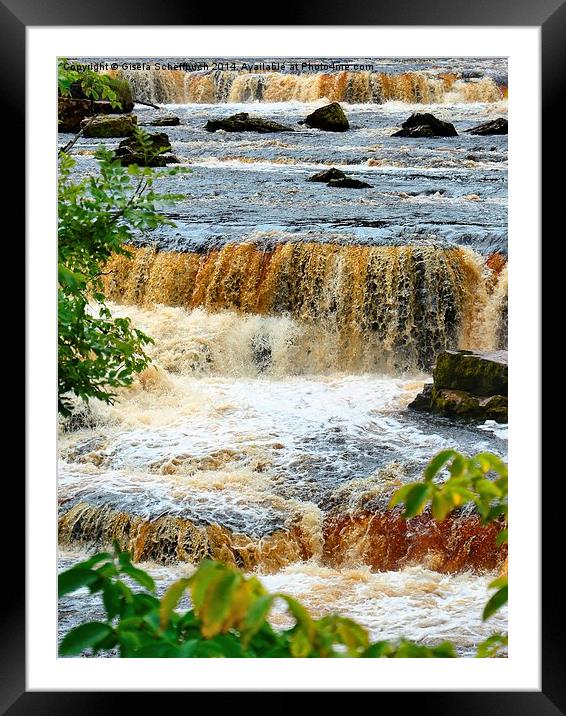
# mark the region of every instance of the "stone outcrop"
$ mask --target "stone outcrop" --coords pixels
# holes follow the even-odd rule
[[[340,170],[333,167],[332,168],[317,173],[307,179],[307,181],[314,182],[321,182],[326,183],[332,180],[341,179],[346,178],[346,174]]]
[[[507,422],[508,418],[507,396],[508,392],[508,373],[507,350],[488,353],[460,350],[462,351],[446,351],[438,355],[433,373],[433,383],[426,384],[423,390],[408,407],[414,410],[428,412],[469,421],[477,421],[494,420],[498,422]]]
[[[413,113],[406,121],[401,124],[402,128],[390,136],[399,137],[448,137],[457,136],[457,131],[451,123],[440,120],[430,113]]]
[[[360,180],[349,177],[343,177],[345,178],[333,179],[328,182],[328,187],[345,188],[357,189],[368,188],[372,188],[372,185]]]
[[[247,113],[238,113],[227,118],[215,120],[209,120],[204,127],[206,131],[212,132],[223,130],[227,132],[247,132],[269,133],[295,131],[292,127],[287,126],[274,121],[268,120],[258,117],[252,117]]]
[[[339,103],[334,102],[317,109],[298,124],[304,124],[309,127],[326,131],[340,132],[349,130],[349,123],[346,114]]]
[[[470,129],[465,131],[471,134],[479,136],[500,135],[508,135],[508,120],[504,118],[498,118]]]
[[[135,137],[131,136],[121,141],[115,154],[123,166],[133,165],[157,167],[172,163],[179,163],[178,158],[173,155],[168,153],[172,148],[168,135],[164,133],[147,134],[147,139],[151,144],[151,148],[145,149],[140,145]]]
[[[178,116],[171,114],[165,114],[163,115],[159,115],[150,119],[146,122],[143,123],[147,126],[160,127],[171,126],[176,126],[180,125],[180,119]]]
[[[83,135],[88,138],[117,138],[130,136],[133,132],[137,124],[137,118],[133,115],[113,115],[99,116],[82,120],[81,126],[84,130]]]

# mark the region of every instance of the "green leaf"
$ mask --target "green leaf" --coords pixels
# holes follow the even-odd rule
[[[58,575],[58,596],[61,597],[80,588],[88,586],[97,581],[100,577],[92,570],[75,567]]]
[[[129,564],[122,565],[122,571],[129,576],[136,582],[150,591],[155,591],[155,583],[152,577],[144,571]]]
[[[496,546],[500,546],[503,544],[508,542],[508,530],[504,529],[497,535],[496,540]]]
[[[300,628],[293,635],[291,639],[290,646],[291,655],[295,658],[304,658],[308,657],[311,651],[311,643],[309,638],[304,629]]]
[[[89,622],[75,628],[68,632],[62,641],[59,650],[60,656],[70,656],[79,654],[88,648],[95,648],[97,644],[108,638],[113,632],[112,628],[107,624],[100,622]]]
[[[405,500],[405,510],[404,515],[407,519],[413,517],[419,514],[424,510],[431,492],[431,486],[426,483],[419,483],[414,485]]]
[[[451,499],[440,491],[436,491],[433,495],[432,500],[432,513],[435,520],[439,521],[443,521],[452,510],[453,508],[453,504]]]
[[[275,599],[275,595],[266,594],[260,597],[253,602],[248,611],[244,620],[242,629],[246,645],[251,639],[261,628],[265,623],[268,615]]]
[[[498,590],[488,601],[484,609],[482,618],[485,621],[508,602],[508,587],[506,586]]]
[[[159,613],[161,626],[164,627],[168,624],[172,613],[176,607],[181,597],[190,584],[190,578],[182,578],[170,585],[161,599]]]
[[[438,473],[450,460],[458,455],[456,451],[452,449],[446,450],[440,452],[431,459],[424,471],[424,477],[426,481],[432,480]]]

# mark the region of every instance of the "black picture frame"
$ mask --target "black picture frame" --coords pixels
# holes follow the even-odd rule
[[[281,8],[282,19],[293,19],[293,25],[466,26],[533,26],[541,28],[543,130],[551,131],[551,122],[557,116],[566,64],[565,57],[566,3],[562,0],[539,0],[535,3],[524,0],[492,0],[488,3],[472,3],[467,0],[435,0],[433,4],[402,2],[369,5],[366,0],[333,0],[322,3],[309,3]],[[92,3],[78,3],[74,0],[0,0],[0,46],[4,136],[19,137],[20,141],[2,142],[3,159],[12,176],[17,167],[23,168],[22,140],[25,112],[26,27],[30,26],[173,25],[201,26],[217,24],[218,8],[211,4],[187,4],[162,0],[158,4],[143,0],[130,1],[98,0]],[[537,692],[508,691],[500,692],[380,692],[375,707],[382,709],[386,698],[403,699],[402,705],[419,713],[456,716],[503,714],[542,716],[566,714],[566,666],[564,657],[561,583],[563,571],[552,547],[563,543],[563,521],[555,517],[556,504],[563,504],[564,480],[559,473],[543,497],[543,539],[542,690]],[[125,708],[133,709],[140,695],[146,708],[157,704],[154,694],[87,692],[26,692],[24,535],[22,522],[10,532],[6,530],[2,569],[4,606],[0,623],[0,713],[15,716],[26,714],[99,714]],[[261,14],[250,5],[245,18],[245,5],[223,6],[223,26],[263,25]],[[5,510],[25,505],[24,480],[18,481],[17,470],[5,470]],[[561,207],[563,190],[558,180],[550,181],[549,174],[543,184],[543,213],[550,223],[550,207]],[[8,182],[5,199],[13,218],[24,215],[24,182]],[[549,168],[555,165],[557,145],[548,141],[541,147]],[[8,339],[16,341],[17,332],[7,331]],[[166,694],[157,692],[156,697],[162,700]],[[11,359],[11,371],[17,363]]]

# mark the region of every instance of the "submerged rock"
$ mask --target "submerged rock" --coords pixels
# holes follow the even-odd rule
[[[424,389],[408,407],[413,410],[429,412],[470,421],[494,420],[498,422],[508,422],[508,373],[507,350],[488,353],[461,350],[463,351],[445,351],[438,356],[433,373],[433,383],[425,385]]]
[[[451,123],[440,120],[430,113],[413,113],[406,121],[402,123],[402,129],[392,134],[391,136],[404,137],[444,137],[457,136],[457,131]]]
[[[165,126],[175,126],[180,125],[180,119],[177,115],[170,114],[154,117],[143,124],[150,126],[158,127]]]
[[[490,121],[465,131],[473,135],[485,136],[492,135],[508,135],[508,120],[504,118],[497,118],[497,119]]]
[[[133,115],[109,115],[107,116],[98,116],[91,119],[84,119],[81,123],[81,128],[84,128],[84,136],[90,138],[110,138],[127,137],[132,134],[137,123],[137,118]]]
[[[153,167],[164,166],[169,163],[179,163],[178,158],[173,155],[168,153],[172,148],[168,135],[164,133],[155,133],[146,135],[151,144],[151,148],[146,150],[141,146],[135,136],[131,136],[121,141],[118,148],[115,152],[115,156],[120,159],[122,165],[127,166],[133,164],[140,166],[151,166]]]
[[[320,129],[324,131],[332,131],[339,132],[349,130],[349,123],[346,114],[339,103],[334,102],[317,109],[298,124],[306,124],[308,127]]]
[[[216,120],[209,120],[204,127],[206,131],[213,132],[220,130],[231,132],[243,132],[247,131],[263,133],[294,131],[292,127],[287,126],[274,121],[268,120],[258,117],[250,117],[248,113],[238,113],[227,118]]]
[[[333,167],[327,170],[322,171],[308,178],[307,181],[314,182],[321,182],[326,183],[332,180],[342,179],[346,178],[346,174],[340,170]]]
[[[355,179],[350,177],[345,177],[338,179],[333,179],[328,182],[328,186],[332,187],[347,188],[357,189],[368,188],[372,188],[372,185],[360,180]]]

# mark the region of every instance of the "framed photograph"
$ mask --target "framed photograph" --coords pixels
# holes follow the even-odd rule
[[[560,714],[566,709],[556,589],[541,591],[540,280],[542,196],[550,203],[557,187],[541,187],[541,108],[549,112],[560,91],[565,11],[558,1],[523,9],[496,2],[489,9],[439,2],[430,16],[418,8],[301,8],[297,26],[208,25],[210,13],[198,7],[190,21],[171,6],[125,5],[113,9],[3,2],[3,81],[11,135],[16,120],[26,125],[26,536],[8,543],[0,684],[2,713],[97,711],[138,691],[380,691],[438,713]],[[549,486],[546,551],[553,542],[561,485]],[[22,486],[11,479],[10,505],[22,504]]]

